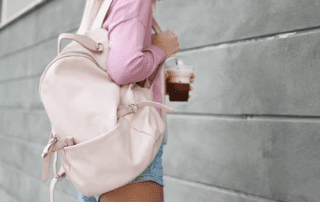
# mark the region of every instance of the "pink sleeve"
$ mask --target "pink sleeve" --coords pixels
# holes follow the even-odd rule
[[[107,64],[107,71],[109,75],[118,85],[122,85],[143,80],[150,76],[160,63],[165,60],[165,55],[163,51],[159,48],[151,44],[143,53],[144,42],[146,34],[146,28],[138,18],[132,18],[119,24],[109,33],[110,37],[110,47]]]

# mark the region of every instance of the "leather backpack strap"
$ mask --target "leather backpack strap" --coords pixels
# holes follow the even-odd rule
[[[149,83],[151,83],[150,88],[148,89],[152,89],[154,84],[154,81],[163,66],[165,61],[164,61],[162,62],[161,62],[155,71],[148,77]],[[162,31],[155,18],[154,17],[153,15],[152,18],[152,28],[155,32],[156,34],[160,34]]]
[[[77,34],[82,34],[82,36],[85,32],[89,31],[96,16],[98,12],[98,10],[102,2],[103,1],[91,0],[86,0],[85,8],[83,14],[79,29],[78,28]]]
[[[101,26],[109,9],[110,5],[113,0],[87,0],[86,3],[81,23],[79,28],[77,32],[77,34],[82,34],[82,35],[87,31],[92,30],[96,28],[101,28]]]
[[[61,33],[58,38],[58,54],[62,53],[61,52],[61,47],[60,49],[61,44],[61,40],[64,39],[69,39],[73,40],[77,42],[89,50],[95,52],[102,52],[104,48],[102,44],[100,43],[98,43],[90,38],[84,35],[68,33]]]
[[[107,13],[110,7],[111,3],[114,0],[104,0],[101,6],[100,7],[98,14],[97,14],[95,19],[90,29],[91,30],[93,30],[97,28],[102,28],[102,26],[107,16]]]
[[[159,71],[163,64],[163,63],[164,62],[160,63],[156,70],[147,78],[138,82],[136,82],[136,84],[142,87],[145,87],[148,81],[150,84],[150,85],[149,89],[153,88],[154,80],[157,76]],[[162,32],[160,27],[154,17],[153,15],[152,18],[152,29],[156,32],[154,33],[158,34]],[[144,42],[144,51],[147,47],[146,46],[146,39]]]
[[[158,72],[160,72],[161,78],[161,82],[166,82],[165,67],[165,61],[161,62],[163,63],[160,63],[156,71],[155,72],[157,73],[152,74],[149,78],[154,81],[157,76]],[[167,143],[168,136],[167,131],[167,120],[166,111],[162,109],[161,110],[161,115],[162,119],[166,125],[164,133],[164,137],[162,142],[165,146]],[[153,15],[152,23],[152,27],[154,30],[156,34],[158,34],[162,32],[162,30],[154,17]],[[166,98],[165,100],[166,92],[166,87],[165,83],[164,86],[162,83],[161,95],[162,93],[162,104],[165,105],[166,105]],[[151,88],[152,88],[154,83],[153,81]],[[156,76],[153,75],[155,74]]]
[[[53,166],[54,172],[55,177],[52,180],[50,184],[50,202],[54,202],[54,189],[56,182],[61,180],[64,176],[65,178],[65,171],[63,167],[62,166],[61,164],[60,170],[58,173],[56,165],[57,164],[58,154],[58,150],[57,152],[56,150],[55,155]]]

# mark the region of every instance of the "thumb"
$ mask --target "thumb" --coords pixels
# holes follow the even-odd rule
[[[166,79],[170,78],[169,77],[169,74],[167,72],[166,74]]]

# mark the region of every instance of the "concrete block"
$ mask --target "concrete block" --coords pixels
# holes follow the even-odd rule
[[[33,77],[37,75],[42,75],[46,68],[51,62],[58,54],[57,44],[58,40],[58,36],[37,45],[26,49],[20,52],[16,52],[8,55],[2,59],[0,58],[0,74],[0,81],[5,82],[11,82],[15,79],[21,80],[22,77]],[[61,45],[61,49],[71,42],[71,40],[62,40]],[[74,33],[73,31],[69,33]]]
[[[41,202],[50,200],[50,181],[44,182],[29,176],[25,173],[21,172],[20,170],[15,168],[0,161],[1,164],[0,169],[0,177],[1,175],[0,185],[9,196],[14,196],[14,201],[23,202]],[[61,190],[61,185],[66,183],[66,180],[62,180],[57,182],[55,187],[54,196],[55,201],[68,202],[77,202],[77,191],[73,189],[72,195],[65,192],[68,190],[72,190],[72,187],[68,187]]]
[[[191,202],[197,201],[206,202],[214,202],[212,201],[221,202],[273,202],[273,200],[265,199],[266,198],[255,197],[248,195],[244,193],[238,193],[231,191],[219,188],[203,185],[198,183],[190,182],[166,176],[164,176],[164,201],[169,202],[178,202],[176,201]]]
[[[48,141],[51,130],[51,124],[49,118],[44,110],[38,111],[34,111],[12,110],[2,110],[0,113],[0,134],[5,137],[16,138],[22,141],[32,142],[34,144],[42,145],[46,145]]]
[[[47,144],[39,145],[32,144],[32,140],[28,141],[19,141],[18,138],[11,138],[11,140],[6,136],[1,135],[1,141],[0,143],[1,147],[0,152],[0,160],[8,165],[19,169],[26,174],[31,176],[34,178],[41,180],[42,170],[42,165],[43,161],[41,157],[42,152],[46,145]],[[52,172],[51,175],[53,178],[53,171],[51,168],[50,172]],[[53,158],[52,161],[53,163]]]
[[[259,2],[242,0],[240,1],[216,1],[202,0],[196,1],[188,0],[171,1],[159,2],[156,9],[155,15],[163,30],[170,28],[174,30],[178,35],[181,49],[196,47],[217,43],[270,34],[318,26],[319,8],[317,1],[311,1],[301,2],[297,0],[291,1],[288,0]],[[4,29],[0,33],[0,56],[26,47],[75,28],[79,27],[84,8],[85,2],[77,0],[67,1],[58,0],[46,3],[39,9],[33,11]],[[201,11],[201,15],[197,14]]]
[[[318,143],[320,141],[318,121],[314,120],[302,120],[234,119],[228,119],[197,116],[168,115],[168,143],[164,148],[163,160],[164,174],[189,181],[197,182],[237,192],[242,192],[262,197],[283,201],[292,201],[306,198],[310,201],[316,201],[320,196],[317,190],[320,188],[319,174],[317,170],[320,165]],[[42,145],[35,144],[32,139],[28,141],[23,140],[16,136],[1,134],[0,148],[0,157],[1,165],[8,165],[13,168],[17,168],[27,175],[33,178],[41,180],[42,164],[41,153],[47,141],[47,135]],[[65,190],[72,195],[73,190],[69,191],[71,186],[75,188],[72,182],[67,180],[67,185],[59,185],[61,190]],[[6,185],[16,188],[17,184],[9,184],[16,181],[10,181]],[[49,182],[53,176],[51,164]],[[0,181],[4,182],[7,175],[3,175]],[[60,158],[58,158],[58,168],[60,168]]]
[[[29,79],[19,80],[12,82],[8,82],[4,84],[0,85],[0,93],[1,91],[3,97],[1,97],[0,102],[0,106],[5,107],[30,107],[30,102],[36,94],[31,94],[32,89],[30,85],[32,85],[33,82],[34,87],[38,81],[35,81],[40,79],[38,78],[36,79],[32,78],[34,79]]]
[[[0,57],[14,52],[25,48],[29,48],[33,45],[49,39],[53,37],[58,38],[59,33],[68,32],[71,30],[79,27],[84,9],[85,0],[71,0],[67,1],[59,0],[54,1],[50,1],[41,7],[41,9],[34,10],[27,15],[3,29],[0,33]]]
[[[41,177],[42,173],[43,160],[41,156],[43,150],[47,144],[47,142],[41,145],[37,145],[33,144],[31,139],[29,142],[19,141],[18,138],[11,138],[12,140],[6,137],[2,137],[0,144],[0,162],[10,167],[20,170],[23,174],[33,178],[44,184],[50,183],[54,177],[53,168],[53,163],[54,155],[52,156],[51,163],[49,171],[49,177],[47,182],[43,182]],[[77,193],[77,190],[75,186],[71,181],[64,177],[64,183],[59,184],[56,188],[56,190],[65,190],[65,193],[72,194]],[[59,154],[57,165],[58,171],[60,170],[61,162],[61,158]],[[14,187],[18,186],[15,183],[13,186]]]
[[[239,43],[232,45],[209,48],[186,52],[182,54],[176,54],[189,57],[193,60],[194,66],[195,82],[191,84],[194,90],[190,92],[191,97],[188,102],[170,102],[167,95],[167,104],[177,112],[199,113],[212,114],[250,114],[301,115],[318,116],[320,113],[320,101],[319,97],[320,81],[319,83],[320,72],[318,68],[320,60],[318,56],[320,48],[319,31],[306,34],[302,34],[285,38],[273,38],[245,43]]]
[[[320,44],[316,41],[320,33],[312,33],[282,38],[269,39],[248,43],[241,43],[234,45],[187,52],[181,55],[187,56],[193,58],[194,66],[195,82],[191,84],[194,90],[190,92],[191,97],[188,102],[170,102],[168,95],[166,103],[178,113],[231,114],[248,114],[303,115],[316,116],[320,114],[319,106],[320,102],[318,89],[320,88],[318,65],[319,59],[316,55],[318,55]],[[0,85],[0,92],[3,96],[0,100],[0,106],[7,107],[26,107],[43,108],[43,104],[40,100],[39,91],[40,74],[42,74],[47,63],[37,65],[39,77],[26,78],[26,80],[8,82]]]
[[[0,198],[2,202],[21,202],[23,201],[18,201],[18,200],[14,198],[14,196],[9,195],[8,192],[7,192],[4,190],[0,188]]]
[[[172,29],[178,36],[181,50],[204,46],[219,43],[266,35],[319,26],[320,9],[318,1],[281,0],[263,1],[233,0],[226,1],[222,0],[213,1],[209,0],[177,0],[173,1],[168,1],[158,2],[154,14],[159,24],[163,30]]]
[[[36,34],[36,33],[39,28],[37,30],[37,22],[29,15],[27,16],[25,16],[24,20],[21,19],[16,21],[10,25],[1,30],[0,35],[0,45],[1,43],[0,52],[0,57],[6,57],[4,56],[10,54],[13,52],[23,48],[31,45],[35,43],[33,39]]]
[[[268,198],[283,201],[291,201],[292,197],[308,197],[312,201],[317,201],[320,197],[319,191],[320,186],[319,161],[320,152],[318,145],[320,138],[318,121],[272,120],[263,119],[259,120],[251,119],[246,120],[236,119],[221,119],[204,116],[168,115],[168,144],[164,147],[163,160],[164,174],[189,181],[197,182]]]
[[[35,66],[34,62],[33,51],[31,51],[25,50],[27,51],[18,52],[15,54],[10,54],[3,58],[0,58],[0,81],[3,82],[12,82],[12,79],[27,76],[28,74],[28,69],[34,68]],[[40,61],[42,58],[39,57]]]
[[[231,46],[217,47],[186,52],[182,54],[191,57],[194,62],[195,83],[191,84],[194,89],[191,93],[192,98],[186,103],[181,103],[170,102],[167,96],[167,104],[177,112],[227,114],[276,114],[299,115],[320,115],[320,110],[317,110],[320,103],[318,98],[320,83],[317,79],[320,75],[317,66],[319,60],[317,56],[319,51],[318,32],[285,38],[276,38],[246,43],[239,43]],[[0,60],[0,65],[5,67],[0,70],[0,79],[8,80],[6,84],[0,85],[0,92],[3,96],[0,100],[0,106],[21,107],[31,107],[43,108],[38,95],[38,88],[40,77],[48,64],[56,54],[56,38],[17,54],[9,55]],[[30,79],[30,81],[9,81],[8,79],[15,78],[39,74],[39,79]],[[199,1],[199,5],[203,6],[203,2]],[[26,63],[17,62],[21,60],[26,61]],[[48,9],[46,4],[42,9]],[[159,6],[166,3],[159,2]],[[3,38],[0,32],[0,40]],[[171,4],[169,0],[166,4]],[[59,8],[60,4],[55,5]],[[31,87],[32,89],[25,89]]]
[[[44,109],[44,107],[41,101],[39,93],[39,86],[41,74],[40,76],[26,78],[26,79],[17,80],[13,82],[8,82],[1,85],[0,86],[0,93],[2,93],[3,97],[1,97],[0,102],[0,106],[4,107],[13,108],[25,108]]]
[[[63,32],[67,32],[71,30],[79,27],[85,6],[85,0],[73,0],[69,1],[57,0],[55,3],[51,2],[42,9],[36,12],[33,20],[37,22],[39,27],[38,30],[37,35],[34,36],[35,39],[49,39],[49,37],[56,36]]]

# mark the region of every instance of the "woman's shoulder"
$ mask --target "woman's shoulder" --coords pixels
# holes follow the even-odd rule
[[[146,26],[147,26],[149,19],[152,15],[152,7],[151,0],[136,0],[138,16],[137,16],[142,23]]]
[[[146,27],[151,14],[152,16],[152,7],[151,0],[113,0],[112,5],[111,11],[110,15],[114,15],[114,20],[119,19],[117,20],[122,19],[122,21],[128,20],[134,18],[138,18]]]

